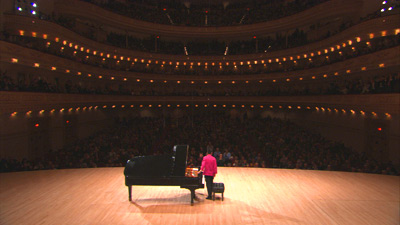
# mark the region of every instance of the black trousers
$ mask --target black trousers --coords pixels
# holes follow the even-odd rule
[[[212,197],[213,181],[214,177],[213,176],[209,176],[205,175],[206,186],[207,188],[208,193],[208,197],[212,198],[210,197]]]

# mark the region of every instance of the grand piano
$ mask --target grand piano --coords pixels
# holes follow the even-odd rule
[[[202,182],[202,174],[200,173],[193,177],[186,176],[187,159],[189,146],[187,145],[177,145],[173,147],[172,154],[149,156],[141,156],[128,160],[124,170],[125,180],[125,184],[128,188],[129,194],[129,201],[132,201],[132,185],[145,185],[168,186],[180,186],[180,188],[184,188],[190,190],[191,194],[191,205],[193,205],[195,196],[195,189],[204,188],[204,184]]]

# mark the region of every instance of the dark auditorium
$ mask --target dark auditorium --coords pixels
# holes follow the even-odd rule
[[[400,222],[400,0],[395,0],[62,0],[1,0],[0,5],[0,224],[164,224],[214,224],[289,224],[394,225]]]

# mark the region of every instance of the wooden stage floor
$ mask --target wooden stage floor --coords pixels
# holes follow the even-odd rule
[[[206,189],[198,189],[196,193],[198,199],[192,207],[190,203],[190,191],[178,187],[150,186],[133,186],[132,203],[128,201],[128,190],[124,183],[123,168],[92,168],[90,169],[75,169],[6,173],[0,174],[0,224],[107,224],[127,224],[131,225],[146,224],[262,224],[352,224],[398,225],[400,221],[399,216],[399,203],[400,178],[395,176],[355,173],[322,171],[250,168],[220,168],[214,182],[225,182],[226,189],[223,202],[220,198],[214,201],[206,200]]]

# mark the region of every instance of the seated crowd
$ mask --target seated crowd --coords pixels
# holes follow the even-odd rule
[[[328,81],[313,83],[301,83],[299,82],[274,84],[266,82],[262,84],[254,81],[250,84],[232,84],[226,83],[223,85],[214,84],[202,85],[203,84],[189,85],[177,84],[151,83],[123,82],[117,85],[109,82],[99,82],[95,83],[90,80],[67,80],[63,81],[56,77],[50,77],[24,73],[10,74],[6,71],[0,71],[0,91],[42,92],[53,93],[88,94],[121,95],[144,96],[288,96],[311,95],[328,95],[361,94],[398,93],[400,89],[400,74],[396,73],[384,75],[379,75],[371,77],[359,77],[343,79],[338,78]]]
[[[344,21],[340,24],[329,24],[328,32],[324,24],[319,22],[315,24],[310,25],[308,29],[304,28],[273,33],[265,34],[256,38],[250,37],[239,40],[227,40],[189,41],[191,40],[180,41],[165,39],[156,34],[145,37],[138,37],[132,36],[124,30],[116,31],[112,32],[103,30],[101,25],[89,21],[77,22],[76,18],[62,15],[55,16],[51,15],[39,17],[61,25],[83,36],[93,40],[122,48],[130,49],[139,51],[156,52],[166,54],[182,55],[185,54],[185,46],[189,55],[218,55],[223,56],[224,54],[229,55],[251,54],[286,49],[301,46],[325,39],[356,24],[381,16],[381,13],[374,13],[363,18],[360,18],[356,21]],[[305,1],[296,1],[284,4],[304,5],[311,5],[327,0],[309,0]],[[283,4],[279,1],[266,1],[263,3],[253,3],[257,5],[260,4],[271,3],[282,7]],[[117,1],[113,1],[106,4],[121,4],[121,7],[125,9],[124,4]],[[257,6],[256,8],[261,10],[263,15],[267,15],[266,11],[263,7]],[[147,7],[142,8],[138,7],[135,9],[143,13]],[[324,31],[316,32],[320,27]],[[151,18],[157,18],[157,17],[147,14]]]
[[[171,154],[173,146],[179,144],[188,144],[190,147],[188,159],[188,166],[200,167],[203,156],[209,148],[213,149],[219,166],[238,167],[281,168],[320,170],[331,170],[399,175],[399,170],[389,162],[381,163],[369,158],[365,155],[353,151],[342,144],[327,140],[318,134],[300,127],[289,121],[272,118],[249,118],[246,114],[230,117],[222,110],[200,110],[191,116],[184,116],[178,119],[174,119],[170,117],[117,119],[113,126],[88,138],[71,143],[63,149],[50,151],[43,158],[18,160],[4,158],[0,160],[0,172],[7,172],[52,169],[108,167],[119,167],[124,166],[127,160],[136,156],[145,155]]]

